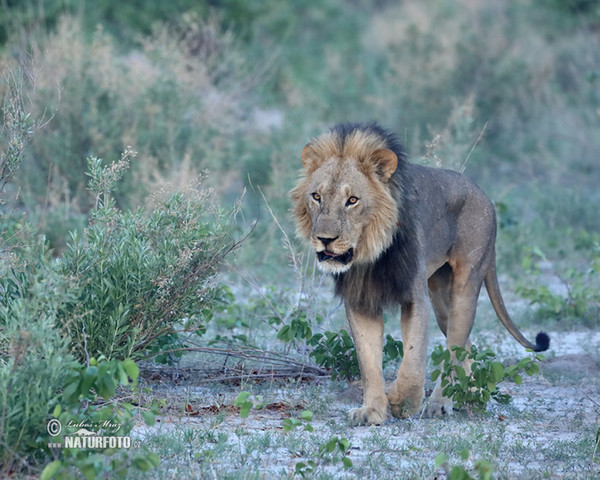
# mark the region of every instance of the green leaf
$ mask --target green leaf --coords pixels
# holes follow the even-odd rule
[[[447,462],[447,455],[443,453],[438,453],[440,454],[436,455],[434,462],[435,467],[438,468]]]
[[[62,465],[61,461],[60,460],[56,460],[46,465],[41,474],[40,479],[41,480],[48,480],[52,479],[54,475],[58,472]]]
[[[152,426],[156,423],[156,419],[155,414],[150,411],[144,410],[143,409],[141,413],[147,426]]]
[[[501,382],[504,378],[504,376],[505,370],[503,365],[499,362],[493,362],[491,365],[491,369],[494,381],[497,383]]]
[[[78,379],[68,384],[64,389],[62,394],[64,399],[68,403],[72,403],[78,400],[79,396],[79,392],[78,388],[80,383]]]
[[[313,417],[313,412],[308,410],[304,410],[301,414],[301,418],[306,421],[308,422],[312,421]]]
[[[135,362],[135,361],[130,358],[126,358],[128,359],[123,360],[122,365],[125,370],[126,371],[128,376],[130,377],[134,384],[136,383],[139,376],[139,368]]]
[[[239,407],[247,401],[250,396],[250,392],[245,391],[241,391],[234,402],[234,406]]]
[[[98,371],[97,367],[93,366],[88,366],[85,370],[81,384],[80,389],[79,388],[81,394],[86,395],[96,380],[97,378]]]
[[[160,457],[156,454],[152,452],[147,452],[146,457],[149,463],[154,467],[158,467],[160,464]]]
[[[122,364],[122,362],[118,362],[116,366],[116,373],[118,376],[118,383],[125,386],[129,384],[129,379],[127,373],[124,368]]]
[[[114,381],[112,377],[107,374],[101,378],[99,378],[97,383],[98,385],[98,391],[99,395],[103,397],[107,401],[113,396],[115,395],[116,391],[116,386]]]
[[[348,469],[352,467],[353,465],[353,464],[350,458],[346,456],[345,456],[343,457],[342,458],[342,462],[343,464],[345,469]]]
[[[459,365],[455,365],[455,369],[457,378],[460,380],[467,379],[465,370],[463,367]]]

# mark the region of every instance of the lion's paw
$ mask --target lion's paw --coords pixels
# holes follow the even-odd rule
[[[452,415],[453,409],[452,401],[447,397],[443,397],[440,399],[431,399],[425,407],[424,416],[431,418],[446,416]]]
[[[392,415],[397,418],[407,418],[419,411],[424,395],[423,387],[419,386],[403,389],[398,387],[398,383],[395,383],[388,394]]]
[[[388,416],[387,412],[383,412],[379,409],[372,407],[364,407],[351,409],[349,412],[349,417],[351,425],[381,425],[387,420]]]
[[[407,418],[411,416],[418,411],[420,404],[416,405],[410,400],[406,399],[399,403],[392,403],[390,404],[392,415],[397,418]]]

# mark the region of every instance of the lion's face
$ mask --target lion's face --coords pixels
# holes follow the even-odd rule
[[[315,251],[321,267],[327,272],[338,273],[349,269],[355,259],[360,259],[361,247],[361,236],[366,225],[369,221],[370,213],[374,206],[371,198],[368,178],[358,169],[354,161],[331,158],[315,171],[311,178],[310,187],[307,191],[305,200],[312,222],[312,227],[309,239]]]
[[[302,154],[305,176],[291,193],[299,233],[310,241],[322,269],[327,272],[336,274],[347,271],[355,264],[373,262],[391,244],[397,220],[397,206],[386,184],[397,166],[397,156],[389,150],[372,148],[369,152],[330,152],[313,143],[306,146]]]

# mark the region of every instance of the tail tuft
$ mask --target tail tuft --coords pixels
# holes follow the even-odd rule
[[[536,352],[540,352],[544,351],[548,349],[550,345],[550,339],[549,335],[544,332],[539,332],[537,335],[535,340],[536,344],[534,349],[532,349]]]

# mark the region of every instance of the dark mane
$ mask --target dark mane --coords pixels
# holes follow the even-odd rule
[[[395,135],[376,124],[343,123],[335,126],[331,129],[343,146],[346,139],[358,130],[377,135],[385,142],[386,147],[394,152],[398,158],[398,167],[388,182],[389,187],[398,207],[399,220],[392,243],[375,262],[365,265],[354,265],[346,272],[335,276],[335,293],[342,298],[350,308],[366,315],[378,315],[387,309],[400,306],[408,301],[410,292],[418,267],[416,232],[411,210],[413,197],[406,174],[407,159],[405,151]]]

